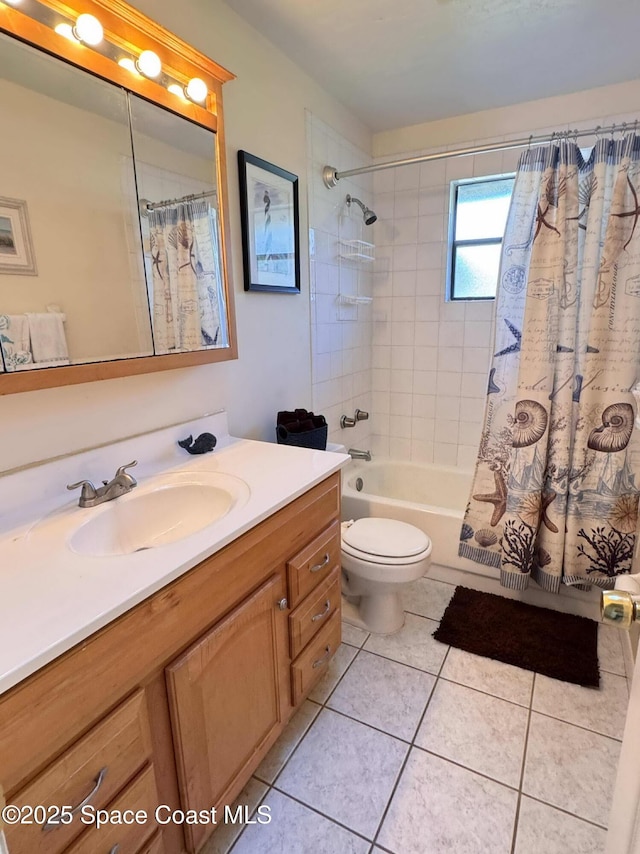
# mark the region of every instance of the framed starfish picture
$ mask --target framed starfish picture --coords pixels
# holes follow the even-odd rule
[[[300,293],[300,255],[298,189],[298,176],[242,150],[238,154],[244,274],[244,291],[267,291],[283,293]]]

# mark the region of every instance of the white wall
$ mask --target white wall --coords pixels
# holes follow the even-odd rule
[[[493,331],[492,326],[494,303],[449,303],[445,302],[449,184],[454,179],[515,171],[521,149],[446,160],[382,171],[374,174],[377,258],[374,281],[372,450],[379,455],[470,468],[474,467],[483,415]],[[377,161],[394,160],[419,154],[547,133],[563,128],[590,127],[640,119],[640,81],[587,91],[380,133],[374,137],[374,153]]]
[[[0,399],[0,471],[178,421],[221,407],[228,408],[231,431],[243,436],[272,439],[277,409],[312,405],[311,385],[309,281],[306,197],[305,107],[366,152],[370,150],[371,138],[367,129],[220,0],[138,0],[134,5],[235,73],[238,79],[225,85],[224,98],[231,222],[232,269],[236,302],[240,360],[220,364],[7,396]],[[302,295],[243,293],[236,151],[241,148],[280,165],[300,176],[300,221],[302,248]]]

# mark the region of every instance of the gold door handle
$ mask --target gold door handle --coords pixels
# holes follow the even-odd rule
[[[625,591],[618,590],[602,591],[600,604],[601,618],[603,623],[620,627],[628,630],[636,622],[640,622],[640,597]]]

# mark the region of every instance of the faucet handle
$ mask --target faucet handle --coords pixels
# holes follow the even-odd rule
[[[87,500],[94,499],[97,494],[96,490],[92,482],[87,480],[83,480],[75,484],[67,485],[67,490],[73,490],[82,487],[81,500]]]
[[[125,474],[127,469],[137,465],[139,461],[135,460],[118,468],[115,477],[119,477]],[[134,482],[135,484],[135,479],[130,475],[128,475]]]

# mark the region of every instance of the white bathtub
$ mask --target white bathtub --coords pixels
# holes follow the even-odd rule
[[[401,520],[414,525],[424,531],[432,540],[432,563],[467,570],[470,564],[457,556],[460,530],[468,498],[473,472],[452,467],[387,460],[368,462],[355,461],[343,469],[342,504],[342,519],[354,519],[370,516],[379,516]],[[357,488],[357,480],[362,479],[362,489]]]

